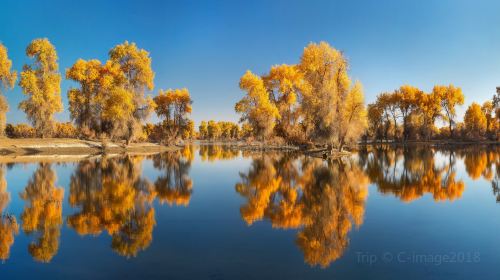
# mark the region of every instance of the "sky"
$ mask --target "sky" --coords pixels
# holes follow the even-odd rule
[[[237,121],[239,117],[234,111],[234,104],[244,95],[238,86],[239,79],[247,69],[258,74],[266,74],[272,65],[298,63],[304,47],[311,42],[325,41],[343,52],[349,60],[351,78],[362,82],[367,103],[373,102],[379,93],[393,90],[404,84],[410,84],[429,92],[435,84],[453,84],[463,89],[466,105],[457,111],[462,116],[467,106],[474,101],[481,103],[491,98],[500,82],[500,1],[490,0],[460,1],[434,0],[424,1],[386,0],[360,1],[309,0],[197,1],[184,0],[174,1],[96,1],[44,1],[0,0],[0,40],[7,48],[15,70],[21,71],[23,65],[30,62],[25,53],[26,46],[35,38],[48,38],[56,48],[62,75],[78,58],[106,61],[110,48],[127,40],[150,52],[155,78],[155,89],[149,94],[156,95],[159,89],[188,87],[194,102],[192,116],[196,123],[207,119]],[[24,97],[18,85],[6,94],[11,108],[6,120],[11,123],[27,122],[24,113],[16,108]],[[69,121],[67,92],[70,87],[78,87],[75,82],[62,80],[61,91],[65,110],[55,117],[62,121]]]

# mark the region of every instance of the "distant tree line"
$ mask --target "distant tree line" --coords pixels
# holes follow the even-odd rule
[[[207,121],[201,121],[198,132],[198,139],[205,140],[237,140],[245,137],[240,127],[237,123],[226,121],[218,121],[211,120]]]
[[[332,150],[341,150],[346,146],[357,143],[361,138],[372,141],[399,141],[445,139],[486,140],[497,141],[500,137],[500,91],[490,100],[481,105],[473,103],[468,107],[462,122],[457,122],[456,108],[464,104],[464,96],[460,87],[436,85],[429,94],[414,86],[404,85],[392,92],[380,93],[375,102],[365,107],[362,87],[359,82],[352,82],[348,74],[349,64],[343,53],[324,42],[312,43],[305,47],[298,64],[273,65],[265,75],[257,75],[248,70],[240,79],[239,86],[246,94],[235,105],[235,111],[240,114],[240,125],[230,122],[202,121],[196,135],[194,122],[189,117],[192,112],[192,99],[187,88],[160,90],[154,98],[146,93],[153,91],[155,74],[151,66],[151,57],[146,50],[138,48],[135,43],[125,42],[109,50],[107,61],[103,63],[96,59],[87,60],[79,59],[65,72],[65,78],[77,84],[67,91],[71,122],[63,123],[55,121],[54,115],[63,110],[60,85],[62,77],[59,71],[58,58],[55,48],[47,39],[34,39],[26,49],[26,54],[31,60],[19,74],[12,69],[12,61],[8,58],[7,49],[0,43],[0,136],[17,137],[77,137],[91,139],[109,139],[127,141],[150,141],[171,143],[179,139],[237,140],[241,139],[300,145],[319,145]],[[25,114],[30,124],[6,125],[6,116],[9,106],[4,94],[14,87],[19,77],[18,84],[26,97],[18,106]],[[153,112],[161,119],[158,124],[146,123]],[[436,127],[438,120],[447,124],[443,127]]]
[[[461,89],[452,85],[446,86],[438,85],[433,88],[432,92],[428,93],[409,85],[403,85],[398,89],[378,95],[375,103],[367,105],[369,125],[365,135],[367,139],[378,141],[400,141],[405,142],[411,140],[452,139],[471,140],[498,140],[500,136],[500,91],[489,100],[482,104],[472,103],[467,109],[462,122],[456,122],[456,111],[457,107],[464,104],[464,96]],[[448,125],[439,128],[435,125],[439,119]]]

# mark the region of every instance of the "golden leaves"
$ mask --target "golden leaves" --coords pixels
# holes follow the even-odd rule
[[[149,56],[149,52],[138,48],[135,43],[130,43],[126,40],[124,43],[116,46],[109,52],[110,60],[119,65],[126,76],[129,90],[137,90],[141,91],[145,88],[151,90],[155,87],[153,82],[155,74],[151,67],[151,59]]]
[[[260,77],[248,71],[240,79],[240,88],[248,93],[235,106],[235,112],[242,114],[241,121],[247,121],[252,127],[252,133],[263,138],[267,138],[272,134],[283,138],[287,141],[299,143],[313,140],[318,143],[333,144],[341,148],[348,142],[355,142],[361,135],[366,127],[366,115],[361,84],[357,83],[352,87],[348,72],[348,62],[341,52],[332,47],[327,42],[311,43],[304,50],[298,65],[274,65],[267,76]],[[353,99],[360,100],[353,108]]]
[[[465,113],[464,118],[464,123],[467,130],[473,137],[477,138],[481,136],[486,130],[487,126],[487,119],[480,105],[474,102],[468,107]]]
[[[247,95],[241,101],[237,103],[235,108],[237,112],[244,114],[242,118],[248,120],[253,126],[257,134],[264,138],[268,137],[272,132],[275,125],[275,119],[280,118],[279,112],[275,104],[273,104],[270,100],[262,78],[248,71],[241,77],[239,85],[242,90],[247,91]]]
[[[2,44],[0,42],[0,93],[2,93],[2,89],[8,90],[13,88],[16,80],[17,78],[17,72],[11,70],[12,65],[12,61],[8,58],[7,48]]]
[[[19,104],[19,108],[27,114],[28,119],[32,122],[38,136],[47,136],[51,134],[53,129],[53,114],[62,111],[62,101],[60,95],[60,87],[61,77],[58,71],[57,55],[54,46],[50,43],[48,39],[35,39],[28,46],[26,50],[27,57],[34,58],[34,63],[31,65],[25,65],[24,69],[21,73],[21,78],[19,83],[24,93],[28,98]]]

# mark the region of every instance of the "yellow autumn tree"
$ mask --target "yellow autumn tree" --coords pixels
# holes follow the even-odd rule
[[[423,94],[421,90],[415,87],[408,85],[404,85],[394,92],[397,103],[402,116],[403,124],[403,141],[408,141],[410,133],[409,129],[410,121],[410,117],[413,112],[417,110],[417,103],[419,99]]]
[[[136,44],[125,41],[124,43],[116,46],[109,51],[110,60],[114,63],[119,65],[126,78],[125,86],[125,90],[133,94],[133,112],[132,116],[127,122],[128,129],[127,138],[127,143],[142,132],[142,121],[148,118],[154,107],[151,98],[145,96],[145,91],[154,89],[154,78],[155,74],[152,69],[151,64],[151,59],[148,52],[143,49],[139,49]]]
[[[28,46],[26,50],[26,54],[29,58],[33,58],[34,62],[30,65],[24,65],[19,84],[27,98],[19,104],[19,108],[24,111],[35,129],[37,136],[42,137],[50,136],[53,130],[54,122],[53,115],[58,112],[61,112],[63,108],[60,93],[60,88],[61,76],[58,71],[57,54],[55,48],[45,37],[44,39],[34,39]]]
[[[86,61],[80,58],[73,66],[66,71],[66,78],[76,81],[80,84],[80,88],[70,88],[68,91],[68,96],[70,115],[71,119],[74,121],[80,132],[86,136],[91,136],[92,132],[95,133],[100,124],[100,113],[101,105],[98,99],[100,96],[99,92],[101,89],[100,81],[101,82],[103,66],[99,60],[92,60]]]
[[[304,87],[301,106],[306,134],[310,140],[314,138],[316,142],[328,144],[333,148],[342,149],[348,140],[355,141],[360,137],[366,124],[366,113],[363,102],[363,95],[359,82],[353,86],[348,74],[348,62],[342,53],[325,42],[320,42],[319,44],[311,43],[304,49],[299,66],[303,74],[308,86]]]
[[[368,128],[367,132],[369,137],[377,140],[386,139],[387,141],[387,136],[384,129],[384,109],[376,103],[372,103],[367,105],[367,110]]]
[[[219,123],[213,120],[209,120],[207,126],[208,138],[214,140],[219,138],[221,134],[221,128],[219,125]]]
[[[13,88],[17,79],[17,72],[11,70],[12,65],[12,61],[8,57],[7,48],[0,42],[0,137],[3,137],[5,135],[6,119],[6,114],[9,110],[9,106],[7,101],[4,95],[6,91]]]
[[[239,85],[241,89],[248,93],[235,105],[236,112],[242,114],[241,121],[247,121],[252,127],[252,129],[256,136],[260,138],[260,140],[266,140],[272,133],[277,119],[280,119],[279,111],[275,104],[271,102],[267,90],[261,77],[258,76],[249,71],[248,71],[241,77]]]
[[[483,136],[486,130],[487,126],[487,119],[479,104],[473,102],[468,108],[465,113],[464,118],[464,123],[468,133],[472,138],[477,139]]]
[[[153,98],[155,111],[158,116],[164,120],[159,125],[162,141],[166,141],[169,144],[187,132],[191,133],[190,131],[194,130],[193,124],[191,124],[188,116],[192,111],[192,101],[188,89],[183,88],[181,89],[170,89],[165,91],[160,90],[158,95]]]
[[[464,96],[462,92],[461,88],[455,86],[451,84],[448,86],[444,86],[438,85],[433,88],[433,93],[439,96],[441,101],[441,105],[445,113],[445,116],[449,126],[450,135],[453,137],[453,126],[455,123],[456,111],[456,107],[464,104]]]
[[[385,139],[388,140],[389,138],[389,133],[393,132],[392,133],[392,138],[394,141],[398,139],[399,136],[398,121],[401,117],[401,114],[399,110],[399,98],[395,92],[389,93],[388,91],[377,96],[377,100],[376,103],[378,107],[382,108],[383,112],[382,116],[384,117],[385,121],[384,131]]]
[[[418,109],[421,114],[423,119],[422,130],[423,137],[427,140],[431,139],[436,119],[440,118],[442,115],[441,97],[437,93],[433,91],[432,93],[426,94],[428,93],[423,93],[417,96],[417,100],[416,101]]]
[[[202,139],[207,139],[208,135],[208,131],[207,122],[202,120],[199,126],[199,138]]]
[[[335,134],[337,138],[333,141],[341,152],[345,144],[351,144],[356,142],[365,131],[367,127],[367,114],[364,103],[364,97],[361,84],[358,82],[350,89],[341,105],[340,112],[341,115],[336,123],[337,132]]]
[[[195,128],[193,120],[188,119],[186,122],[184,129],[182,131],[182,138],[186,140],[187,139],[194,139],[195,135]]]
[[[494,106],[493,102],[488,100],[482,104],[481,109],[484,114],[486,118],[486,133],[487,137],[495,138],[493,134],[492,136],[492,131],[495,131],[495,129],[500,129],[497,127],[497,123],[495,117],[493,116],[494,112]]]
[[[302,132],[300,129],[299,124],[300,113],[298,100],[301,93],[307,86],[302,73],[296,65],[290,65],[284,64],[272,66],[268,75],[263,77],[264,83],[268,91],[272,94],[271,98],[274,102],[280,114],[281,118],[276,121],[276,134],[281,137],[292,140],[300,140]]]

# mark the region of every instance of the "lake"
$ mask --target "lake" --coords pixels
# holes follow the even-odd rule
[[[397,148],[385,146],[364,148],[350,158],[329,162],[295,153],[242,151],[226,146],[187,146],[182,151],[151,155],[114,155],[76,160],[64,158],[31,160],[21,163],[5,162],[0,167],[0,279],[361,279],[500,279],[500,147],[437,148],[420,146]]]

